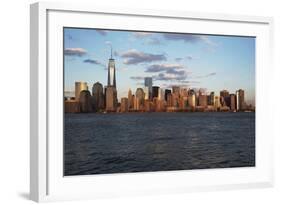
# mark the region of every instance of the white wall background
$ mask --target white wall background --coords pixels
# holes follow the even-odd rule
[[[0,20],[1,24],[0,31],[0,91],[1,89],[0,106],[0,204],[33,204],[28,200],[29,186],[29,4],[36,1],[24,0],[2,0],[0,7]],[[221,204],[281,204],[281,146],[280,139],[281,111],[277,109],[281,104],[281,92],[277,89],[281,87],[280,57],[281,49],[281,12],[278,0],[234,0],[230,1],[222,0],[214,0],[210,1],[206,0],[136,0],[92,0],[91,2],[101,6],[121,7],[132,8],[145,8],[165,10],[179,10],[224,13],[269,16],[274,17],[275,23],[275,28],[274,32],[275,38],[274,48],[275,54],[275,73],[271,75],[275,83],[275,89],[274,103],[276,108],[274,124],[275,134],[275,174],[276,183],[275,188],[243,190],[196,193],[192,193],[172,195],[151,196],[128,198],[124,198],[76,202],[64,202],[68,204],[120,204],[124,205],[129,204],[214,204],[218,205]],[[83,0],[79,0],[82,4]]]

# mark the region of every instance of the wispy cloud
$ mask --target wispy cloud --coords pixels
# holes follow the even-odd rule
[[[121,54],[121,57],[124,58],[124,62],[123,63],[128,65],[132,64],[147,63],[153,62],[156,61],[165,61],[167,60],[165,55],[163,54],[156,54],[146,53],[133,49],[131,49]]]
[[[178,64],[154,64],[149,66],[148,66],[145,71],[146,72],[158,72],[172,70],[178,69],[182,69],[183,67],[182,65]]]
[[[195,81],[183,80],[183,81],[168,83],[163,83],[162,82],[161,87],[166,89],[170,89],[174,86],[180,86],[181,88],[185,88],[197,86],[197,85],[201,83],[199,81]]]
[[[171,64],[167,63],[165,64],[155,64],[151,65],[146,68],[145,72],[150,73],[157,73],[157,74],[152,76],[154,80],[159,81],[180,81],[187,80],[191,74],[191,72],[186,70],[188,69],[184,66],[180,64]]]
[[[71,56],[76,56],[80,57],[84,56],[87,52],[85,49],[81,48],[65,48],[64,51],[64,55]]]
[[[178,82],[186,80],[188,77],[188,73],[185,71],[180,71],[182,72],[168,73],[160,73],[157,75],[153,76],[154,80],[165,81],[180,81]]]
[[[143,80],[145,78],[142,76],[131,76],[130,79],[135,80]]]
[[[211,47],[215,47],[218,45],[207,37],[208,36],[193,34],[178,34],[166,33],[164,34],[163,35],[164,39],[169,40],[178,41],[182,41],[188,43],[195,43],[200,42],[204,43],[209,46]]]
[[[203,78],[214,76],[216,75],[216,72],[211,72],[213,73],[209,73],[205,75],[195,76],[192,78],[198,78],[196,79]]]
[[[102,64],[98,61],[93,59],[86,59],[82,62],[87,63],[99,65]]]
[[[107,69],[106,65],[96,60],[92,59],[86,59],[82,62],[86,63],[100,66],[106,70],[107,70]]]
[[[168,33],[164,33],[163,36],[166,40],[174,40],[188,42],[192,43],[201,41],[202,39],[200,35],[186,34],[180,34]]]

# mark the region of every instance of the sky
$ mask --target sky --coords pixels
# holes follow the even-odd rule
[[[134,93],[138,87],[144,88],[144,77],[153,77],[153,86],[159,86],[164,89],[169,88],[175,85],[185,88],[203,89],[208,93],[214,91],[217,96],[220,91],[225,89],[232,93],[239,89],[245,90],[245,99],[247,104],[255,104],[255,38],[244,36],[226,36],[202,34],[163,33],[155,32],[110,30],[106,30],[83,28],[64,28],[64,77],[65,95],[74,95],[74,87],[76,81],[88,82],[89,90],[92,91],[92,86],[95,82],[99,82],[106,86],[107,82],[107,66],[111,48],[112,46],[116,69],[116,79],[118,99],[122,97],[126,97],[130,88]]]

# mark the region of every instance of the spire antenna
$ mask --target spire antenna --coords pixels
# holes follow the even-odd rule
[[[111,60],[112,58],[112,45],[110,45],[111,49]]]

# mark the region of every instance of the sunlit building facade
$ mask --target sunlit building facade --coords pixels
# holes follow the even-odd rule
[[[150,99],[151,101],[152,97],[152,85],[153,85],[152,81],[152,77],[145,77],[144,80],[144,86],[148,88],[148,92],[147,99]]]
[[[236,91],[236,106],[238,111],[240,111],[244,109],[245,107],[244,94],[244,90],[240,89]]]
[[[80,97],[80,92],[84,90],[88,90],[88,87],[86,82],[75,82],[75,98],[78,102]]]
[[[116,74],[115,61],[112,56],[112,48],[111,51],[111,56],[108,63],[108,77],[107,86],[112,86],[116,88]]]
[[[117,108],[117,92],[115,87],[113,86],[107,86],[106,93],[106,111],[111,112],[115,112]]]

